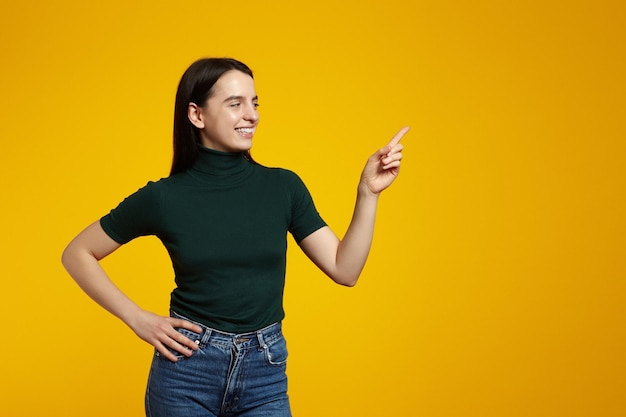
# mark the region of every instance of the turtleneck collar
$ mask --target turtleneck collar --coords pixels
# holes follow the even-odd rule
[[[242,173],[252,164],[244,157],[244,152],[227,152],[214,150],[198,144],[198,156],[192,167],[193,171],[216,176],[231,176],[235,174]]]

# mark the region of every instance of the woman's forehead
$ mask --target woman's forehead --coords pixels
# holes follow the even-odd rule
[[[233,96],[252,97],[256,95],[253,78],[249,76],[249,75],[237,70],[232,70],[223,74],[214,85],[214,91],[213,96]]]

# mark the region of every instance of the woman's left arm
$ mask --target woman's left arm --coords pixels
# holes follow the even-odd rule
[[[353,216],[344,238],[340,240],[329,227],[323,227],[305,238],[300,242],[300,246],[307,256],[325,273],[338,284],[349,286],[355,285],[364,266],[371,247],[378,199],[381,192],[391,185],[399,173],[403,147],[399,142],[408,131],[409,127],[403,127],[391,140],[387,145],[370,156],[361,174]]]

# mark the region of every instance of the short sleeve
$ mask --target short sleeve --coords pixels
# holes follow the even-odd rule
[[[126,198],[115,208],[100,219],[100,223],[103,229],[112,239],[121,244],[124,244],[137,237],[148,235],[157,234],[161,216],[161,192],[157,182],[149,182],[148,184]]]
[[[293,171],[283,170],[288,188],[289,192],[289,199],[291,214],[290,218],[289,231],[298,243],[312,233],[327,225],[321,217],[316,208],[309,192],[302,180]]]

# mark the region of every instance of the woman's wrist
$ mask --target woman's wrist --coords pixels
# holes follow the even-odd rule
[[[358,186],[357,189],[357,199],[373,199],[377,201],[378,197],[379,197],[380,193],[376,193],[371,190],[369,186],[365,182],[361,181]]]
[[[133,304],[123,311],[120,315],[120,319],[129,327],[134,330],[140,321],[140,317],[145,311],[138,306]]]

